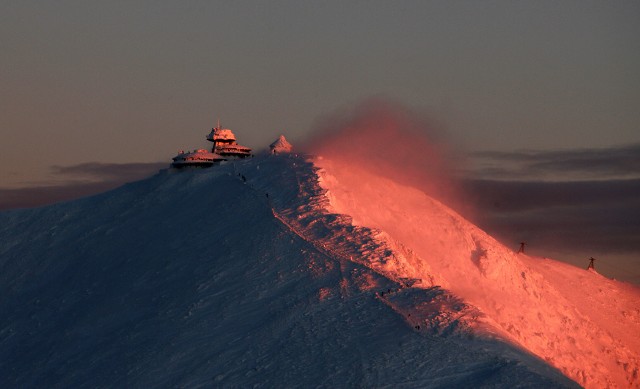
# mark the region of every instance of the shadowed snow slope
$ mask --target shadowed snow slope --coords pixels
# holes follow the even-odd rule
[[[631,285],[607,279],[596,273],[551,260],[514,253],[451,210],[418,190],[394,182],[347,163],[319,158],[317,164],[322,167],[321,184],[326,190],[333,211],[350,215],[356,225],[385,231],[380,238],[393,244],[409,248],[412,255],[395,257],[385,265],[384,274],[435,282],[479,310],[478,321],[486,326],[477,330],[496,333],[536,354],[582,385],[594,388],[617,387],[639,387],[640,336],[640,290]]]
[[[447,245],[432,254],[422,252],[422,246],[403,236],[399,225],[383,233],[378,222],[368,222],[365,208],[353,208],[356,224],[349,216],[332,213],[326,191],[319,185],[318,168],[303,158],[287,155],[258,157],[202,170],[169,171],[97,196],[41,208],[0,212],[0,387],[394,387],[574,387],[578,385],[520,346],[528,348],[571,375],[575,366],[564,363],[578,358],[566,345],[571,337],[576,350],[590,349],[585,344],[598,344],[606,361],[610,352],[633,369],[631,346],[622,344],[625,333],[601,328],[609,311],[599,309],[597,292],[618,300],[613,310],[626,309],[624,286],[589,273],[579,275],[595,285],[592,312],[578,306],[578,292],[553,287],[564,274],[579,282],[578,270],[547,261],[533,271],[533,259],[518,258],[441,206],[434,207],[433,221],[449,231],[442,239]],[[407,202],[398,220],[422,233],[430,233],[421,220],[410,221],[412,207],[423,213],[423,205]],[[337,170],[324,172],[325,184],[332,171],[331,195],[348,194]],[[551,328],[536,336],[527,320],[539,320]],[[603,379],[588,370],[583,372],[587,380]],[[592,354],[586,353],[584,363],[596,367]],[[558,332],[570,327],[576,325],[575,336]],[[509,297],[503,303],[496,299],[497,290]],[[611,371],[613,383],[626,375]],[[524,299],[519,311],[513,307],[519,297]],[[607,361],[597,369],[615,369]],[[511,265],[504,269],[495,262],[506,261]],[[538,347],[550,347],[553,352],[539,352]],[[350,197],[357,202],[355,187]]]

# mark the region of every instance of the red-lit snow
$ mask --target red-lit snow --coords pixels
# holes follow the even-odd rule
[[[383,268],[384,272],[407,278],[431,279],[483,312],[486,321],[511,340],[544,359],[584,386],[594,388],[639,386],[640,326],[640,291],[633,286],[607,279],[596,273],[548,259],[531,257],[513,252],[448,208],[417,190],[378,176],[353,165],[319,158],[316,163],[323,168],[320,177],[334,212],[351,215],[354,224],[385,231],[382,238],[410,249],[414,256],[397,256]]]
[[[587,387],[638,386],[638,289],[555,261],[516,255],[445,207],[416,190],[336,162],[320,160],[321,171],[303,157],[288,154],[240,160],[203,170],[168,171],[97,196],[41,208],[0,212],[0,387],[382,387],[397,388],[436,387],[573,387],[577,386],[544,360]]]

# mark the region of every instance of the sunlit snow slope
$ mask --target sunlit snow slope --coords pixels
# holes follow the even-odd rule
[[[631,285],[607,279],[596,273],[551,260],[514,253],[451,210],[418,190],[400,184],[338,159],[328,160],[320,158],[317,162],[324,170],[320,173],[322,186],[326,189],[334,212],[353,216],[353,224],[383,231],[380,238],[392,245],[401,246],[411,255],[397,255],[383,267],[382,273],[423,280],[423,286],[439,285],[480,310],[483,315],[478,319],[488,325],[482,330],[496,333],[536,354],[585,387],[639,387],[640,335],[640,290]]]
[[[636,345],[624,336],[637,327],[637,312],[625,305],[633,292],[593,274],[538,259],[518,258],[442,206],[410,201],[400,204],[382,190],[374,203],[370,193],[344,181],[341,167],[324,164],[323,183],[330,191],[321,188],[317,167],[302,157],[288,155],[259,157],[202,170],[169,171],[94,197],[46,207],[0,213],[0,388],[57,387],[365,387],[576,387],[576,383],[518,345],[527,347],[570,375],[577,371],[578,351],[584,351],[583,376],[571,377],[588,385],[607,382],[626,382],[634,366]],[[592,283],[590,311],[580,305],[579,286],[569,289],[569,282],[580,282],[579,276]],[[403,235],[413,222],[416,234],[447,231],[447,235],[424,236],[416,242]],[[367,217],[375,203],[393,207],[374,220]],[[536,319],[550,327],[527,343],[528,335],[543,325],[527,322]],[[410,221],[411,214],[426,216],[429,209],[432,232],[422,220]],[[600,310],[598,293],[618,300]],[[594,344],[601,348],[600,362],[592,360]],[[606,328],[608,308],[617,322]],[[396,215],[396,226],[382,226]],[[360,195],[370,203],[355,206]],[[566,289],[556,279],[566,275]],[[330,197],[334,208],[355,217],[331,211]],[[575,325],[574,335],[562,331]],[[367,225],[389,228],[386,233]],[[441,240],[443,248],[435,248],[432,243]]]

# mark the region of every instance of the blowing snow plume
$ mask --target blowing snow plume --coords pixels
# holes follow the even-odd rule
[[[451,146],[447,144],[443,131],[431,121],[399,104],[379,99],[372,99],[359,104],[355,108],[330,115],[321,120],[314,135],[309,141],[307,149],[313,154],[359,166],[398,182],[419,188],[429,195],[464,213],[469,213],[468,206],[463,204],[461,186],[456,177],[460,157],[456,156]]]
[[[586,388],[638,387],[639,358],[638,325],[638,291],[632,287],[601,276],[595,272],[523,253],[516,253],[442,203],[459,208],[462,203],[455,179],[455,165],[450,163],[452,154],[435,132],[409,112],[387,103],[374,102],[359,106],[353,113],[331,121],[316,143],[314,165],[319,168],[319,182],[329,203],[327,209],[338,215],[346,215],[353,228],[376,232],[375,239],[388,247],[390,255],[367,255],[371,250],[363,250],[358,260],[391,279],[420,280],[413,287],[419,289],[441,288],[477,311],[479,315],[463,313],[478,335],[498,338],[529,351]],[[427,322],[420,320],[416,329],[426,326]],[[410,321],[415,321],[416,313],[412,312]]]

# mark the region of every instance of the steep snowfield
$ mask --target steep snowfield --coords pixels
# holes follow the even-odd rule
[[[385,265],[383,273],[401,277],[421,279],[440,285],[480,311],[479,320],[494,328],[494,332],[536,354],[582,385],[594,388],[617,387],[638,387],[640,383],[640,291],[633,286],[604,278],[596,273],[551,260],[517,254],[502,245],[448,208],[416,189],[402,185],[340,160],[320,159],[316,161],[324,170],[319,174],[334,212],[352,216],[354,225],[385,231],[380,239],[406,248],[412,255],[398,255]]]
[[[637,343],[627,335],[638,331],[637,291],[602,277],[550,261],[517,257],[444,207],[418,194],[403,203],[376,185],[377,177],[370,177],[371,188],[343,180],[345,169],[324,161],[320,180],[315,166],[301,157],[287,155],[258,157],[203,170],[169,171],[97,196],[41,208],[0,213],[0,387],[409,387],[576,387],[575,383],[523,348],[530,349],[579,381],[573,370],[583,371],[587,386],[609,381],[622,385],[637,366]],[[558,279],[564,276],[577,283],[587,280],[591,298],[581,307],[580,285],[560,287]],[[601,309],[602,295],[616,302]],[[411,188],[395,186],[394,190],[413,193]],[[594,360],[594,347],[601,347],[599,358]],[[585,366],[577,367],[582,352]]]

